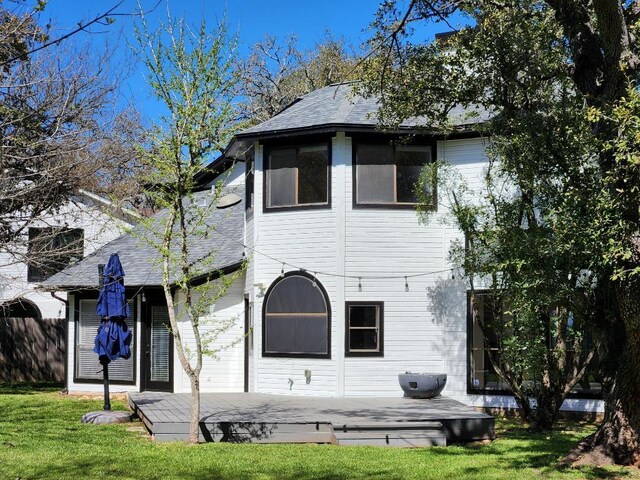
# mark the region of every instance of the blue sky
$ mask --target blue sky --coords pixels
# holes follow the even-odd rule
[[[193,24],[198,24],[204,13],[210,26],[226,12],[230,31],[238,31],[241,55],[246,54],[250,46],[270,34],[280,38],[293,33],[298,37],[300,48],[307,48],[322,39],[326,30],[330,30],[336,37],[343,36],[350,44],[361,45],[370,35],[365,31],[373,19],[379,3],[375,0],[170,0],[161,0],[160,5],[147,17],[152,27],[157,20],[166,18],[167,3],[173,17],[183,17]],[[60,33],[71,31],[79,21],[87,21],[117,5],[118,0],[49,0],[41,21],[51,20]],[[97,26],[92,29],[97,33],[92,35],[80,34],[76,40],[81,41],[89,37],[93,45],[98,49],[104,41],[117,47],[116,56],[124,60],[133,57],[127,43],[131,41],[135,17],[117,16],[115,24],[108,26]],[[135,99],[137,106],[148,120],[157,113],[157,108],[148,99],[143,70],[135,69],[123,88],[123,96]],[[117,11],[121,13],[137,12],[137,0],[125,0]],[[422,32],[428,37],[439,31],[446,30],[446,26],[440,25]],[[139,0],[144,9],[152,8],[158,0]]]

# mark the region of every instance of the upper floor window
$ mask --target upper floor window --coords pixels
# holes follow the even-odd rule
[[[27,279],[30,283],[43,281],[62,270],[67,266],[83,257],[84,247],[84,234],[82,229],[56,228],[57,227],[33,228],[29,229],[29,237],[27,261],[28,267]]]
[[[432,145],[396,145],[375,143],[357,142],[355,152],[355,204],[362,206],[412,206],[419,202],[416,193],[416,187],[423,167],[432,161]],[[430,195],[434,190],[432,185],[428,185],[426,193]]]
[[[265,209],[273,209],[310,206],[321,206],[329,204],[329,188],[330,160],[328,143],[271,148],[266,151],[265,180]]]

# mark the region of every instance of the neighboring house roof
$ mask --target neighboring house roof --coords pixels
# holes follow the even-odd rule
[[[101,209],[106,211],[115,218],[119,219],[133,225],[139,222],[143,217],[137,212],[131,209],[117,205],[110,200],[100,195],[83,189],[79,189],[78,193],[71,198],[72,201],[84,203]]]
[[[379,124],[376,115],[379,107],[377,98],[364,98],[354,93],[350,83],[342,83],[325,87],[314,91],[300,98],[271,119],[249,128],[236,135],[237,139],[251,138],[277,134],[311,132],[315,130],[329,129],[336,130],[342,128],[346,130],[373,129]],[[455,126],[463,127],[483,122],[490,118],[489,113],[478,108],[454,108],[450,113],[450,118]],[[419,118],[412,118],[400,124],[400,130],[414,130],[429,126]]]
[[[125,283],[126,287],[157,286],[162,284],[162,259],[157,249],[150,245],[148,241],[159,241],[162,230],[161,225],[168,212],[164,210],[151,217],[150,221],[157,223],[157,228],[144,222],[132,229],[131,233],[126,234],[105,245],[75,264],[58,273],[41,283],[40,288],[48,291],[73,290],[98,287],[98,264],[106,264],[111,253],[118,253],[125,272]],[[189,258],[193,265],[201,271],[203,277],[216,271],[236,268],[244,259],[243,235],[244,219],[244,186],[225,188],[223,195],[234,194],[240,198],[239,202],[227,208],[210,208],[203,222],[205,234],[195,234],[190,237],[189,250]],[[211,190],[196,193],[194,200],[198,206],[211,199]]]

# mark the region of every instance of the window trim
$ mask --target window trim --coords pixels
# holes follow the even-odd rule
[[[384,301],[347,301],[345,304],[345,357],[384,357]],[[374,306],[378,308],[378,345],[379,347],[377,351],[350,351],[350,306]]]
[[[78,354],[78,349],[80,313],[80,300],[98,300],[98,292],[91,292],[82,294],[77,292],[74,296],[74,344],[73,381],[74,384],[102,384],[104,379],[90,379],[78,376],[77,364],[79,359]],[[132,314],[129,320],[132,321],[128,328],[132,328],[132,340],[130,345],[132,356],[132,381],[114,380],[110,379],[108,384],[113,385],[133,386],[137,385],[136,381],[137,375],[137,330],[139,326],[137,322],[137,296],[133,296],[133,308],[131,308]],[[128,297],[132,292],[126,291]]]
[[[27,283],[39,283],[44,281],[68,267],[72,263],[68,263],[59,270],[47,276],[36,275],[32,269],[34,268],[29,260],[34,253],[31,251],[32,243],[38,237],[34,234],[32,238],[32,232],[38,231],[41,232],[47,230],[52,233],[46,235],[56,234],[51,239],[52,241],[60,235],[68,233],[74,233],[78,234],[78,239],[73,241],[82,245],[82,250],[80,259],[84,258],[85,254],[85,232],[83,228],[77,227],[29,227],[28,232],[27,257]],[[41,269],[38,273],[42,273]]]
[[[331,307],[330,300],[325,288],[317,278],[305,271],[299,270],[286,272],[283,276],[277,277],[271,284],[265,294],[262,304],[262,357],[281,358],[304,358],[327,359],[331,359],[332,346],[331,329]],[[266,335],[267,301],[274,288],[282,281],[293,276],[301,276],[313,281],[314,277],[318,289],[323,296],[327,310],[327,353],[318,354],[308,353],[281,353],[267,352],[266,347]]]
[[[400,203],[358,203],[357,194],[357,148],[359,143],[364,144],[386,146],[391,145],[393,148],[394,158],[396,146],[430,147],[431,155],[431,163],[435,162],[437,158],[437,141],[433,138],[424,138],[414,142],[400,144],[397,137],[391,138],[382,138],[378,136],[370,137],[366,136],[354,135],[352,139],[352,209],[385,209],[416,210],[418,203],[408,203],[404,202]],[[437,185],[434,185],[434,198],[437,198]],[[437,200],[431,208],[435,211],[437,210]],[[397,180],[397,171],[396,173],[396,182]]]
[[[262,149],[263,155],[262,204],[263,213],[267,213],[284,211],[303,210],[332,209],[332,186],[331,182],[332,172],[332,139],[324,137],[320,138],[307,138],[303,141],[283,143],[272,143],[264,144]],[[295,148],[297,158],[299,149],[306,146],[313,146],[316,145],[326,145],[327,149],[327,201],[324,203],[318,203],[297,205],[285,206],[275,206],[271,207],[267,206],[267,189],[269,165],[269,158],[271,150],[278,149]],[[296,172],[296,188],[298,175]]]
[[[473,291],[467,289],[467,298],[466,302],[467,314],[466,368],[466,388],[467,394],[472,395],[499,396],[513,396],[513,392],[509,389],[501,389],[473,388],[471,377],[471,353],[473,345],[473,321],[471,309],[471,297],[472,293],[479,294],[486,294],[492,291],[488,289],[482,289]],[[567,399],[579,399],[600,400],[603,398],[602,394],[583,392],[575,392],[566,396]]]
[[[255,172],[256,168],[255,155],[255,148],[252,146],[247,153],[247,157],[245,159],[245,172],[244,170],[245,178],[245,210],[247,217],[252,216],[255,208],[254,201],[255,203]]]

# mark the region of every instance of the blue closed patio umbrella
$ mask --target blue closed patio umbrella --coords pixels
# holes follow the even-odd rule
[[[130,345],[132,340],[132,334],[125,321],[130,313],[125,294],[124,279],[124,272],[117,253],[113,253],[110,258],[101,276],[102,285],[97,304],[96,314],[101,317],[101,323],[95,339],[94,352],[98,354],[100,362],[103,367],[103,375],[105,394],[105,401],[104,410],[110,410],[108,368],[109,363],[119,358],[128,359],[131,355]]]

